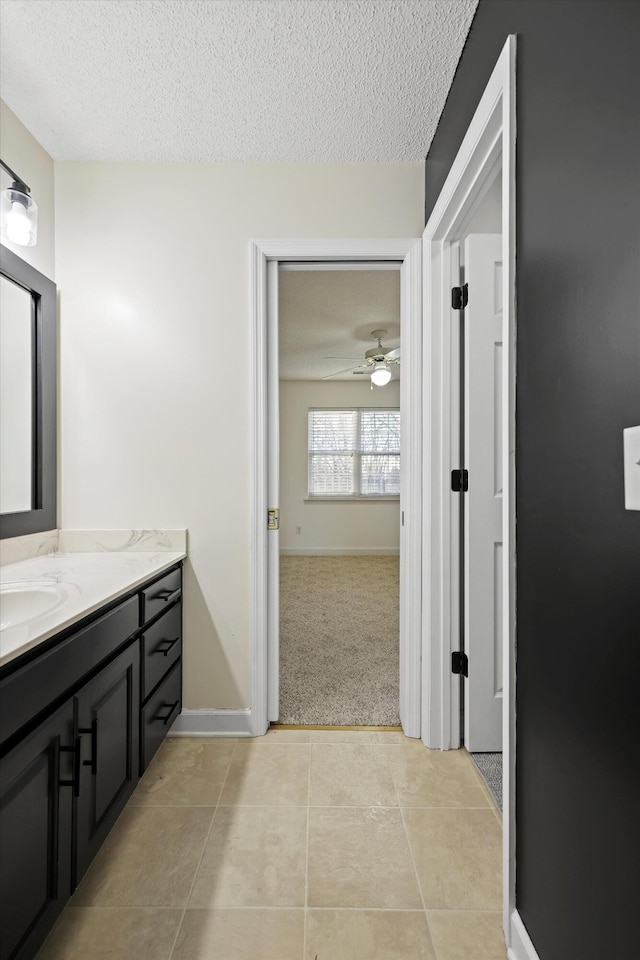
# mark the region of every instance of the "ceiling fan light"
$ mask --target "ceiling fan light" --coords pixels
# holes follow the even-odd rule
[[[391,379],[391,372],[385,364],[381,364],[376,366],[376,367],[371,374],[371,382],[377,386],[385,386]]]

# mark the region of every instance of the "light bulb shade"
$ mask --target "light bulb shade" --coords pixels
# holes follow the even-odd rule
[[[28,188],[18,181],[14,181],[13,185],[0,193],[0,235],[3,240],[20,246],[34,246],[37,241],[37,205],[28,192]]]
[[[391,379],[391,372],[387,366],[383,364],[379,364],[371,374],[371,381],[378,386],[385,386]]]

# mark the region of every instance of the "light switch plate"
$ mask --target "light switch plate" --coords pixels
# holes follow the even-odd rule
[[[624,462],[625,506],[626,510],[640,510],[640,426],[626,428],[623,430]]]

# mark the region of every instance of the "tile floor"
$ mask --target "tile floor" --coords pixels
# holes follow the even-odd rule
[[[37,960],[339,960],[506,960],[501,924],[501,825],[488,791],[466,751],[433,752],[397,733],[275,730],[256,740],[167,739],[43,948]]]

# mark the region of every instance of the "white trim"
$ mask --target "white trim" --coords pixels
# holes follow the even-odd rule
[[[522,920],[518,912],[514,910],[511,915],[510,921],[510,945],[508,951],[508,960],[540,960],[539,956],[530,938]]]
[[[452,346],[450,334],[449,279],[452,243],[459,239],[470,209],[494,173],[498,161],[502,168],[502,226],[503,280],[503,338],[505,361],[503,372],[503,537],[503,635],[504,639],[503,764],[503,926],[508,934],[515,903],[515,668],[515,71],[516,37],[508,37],[423,233],[423,286],[425,301],[425,335],[423,359],[426,381],[431,385],[425,394],[423,539],[425,543],[423,570],[424,649],[423,670],[423,741],[430,747],[447,749],[458,746],[453,740],[452,705],[456,706],[449,666],[452,647],[450,621],[452,600],[450,554],[452,524],[449,510],[450,383]]]
[[[346,261],[340,262],[322,261],[320,262],[308,262],[304,263],[296,262],[284,262],[280,265],[280,269],[286,271],[303,271],[307,272],[312,271],[382,271],[386,270],[397,271],[401,269],[401,264],[396,261],[367,262],[363,261]]]
[[[401,659],[400,714],[407,736],[420,736],[421,678],[420,666],[421,582],[421,403],[421,242],[417,239],[278,239],[256,240],[251,243],[252,294],[252,474],[251,567],[252,643],[252,734],[259,737],[268,729],[267,698],[268,681],[267,510],[268,379],[267,368],[267,261],[337,261],[350,262],[401,261],[401,338],[405,356],[413,356],[407,363],[403,358],[403,444],[402,448],[404,484],[407,503],[400,505],[405,512],[405,534],[401,538],[401,562],[406,573],[401,579]]]
[[[400,718],[403,731],[407,736],[418,738],[421,734],[422,682],[422,537],[422,392],[423,377],[422,356],[422,244],[417,241],[408,250],[401,270],[401,338],[403,357],[400,385],[401,429],[401,468],[400,585]]]
[[[252,659],[251,669],[252,736],[263,736],[268,728],[268,655],[267,552],[267,532],[266,521],[268,505],[267,444],[268,437],[267,408],[267,255],[264,247],[256,243],[251,243],[252,302],[252,347],[251,370],[252,396],[251,402],[253,434],[251,472],[252,482],[251,552]]]
[[[399,549],[385,548],[359,548],[355,549],[343,548],[326,548],[322,549],[280,549],[280,556],[398,556],[400,552]]]
[[[267,261],[267,435],[268,439],[267,462],[268,506],[278,508],[280,504],[280,432],[279,403],[280,387],[278,375],[279,367],[279,265],[277,261]],[[278,527],[268,532],[267,541],[267,698],[268,722],[278,721],[280,684],[279,669],[280,593],[279,553],[280,533]]]
[[[211,736],[234,737],[247,737],[252,735],[251,710],[247,708],[230,710],[216,709],[184,709],[176,719],[168,736],[175,737],[206,737]]]

